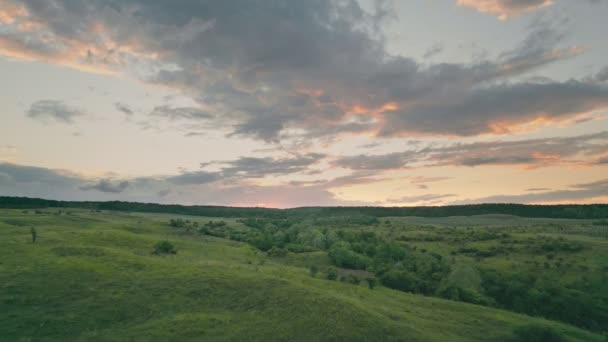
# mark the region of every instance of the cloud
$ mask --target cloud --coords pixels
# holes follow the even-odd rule
[[[381,134],[394,135],[408,133],[420,133],[465,136],[472,136],[490,132],[497,133],[509,133],[528,123],[538,122],[543,124],[567,121],[577,117],[592,113],[600,108],[608,108],[608,87],[574,81],[569,81],[564,83],[539,84],[533,83],[525,83],[498,85],[472,91],[457,102],[439,104],[431,103],[403,113],[397,111],[387,114],[387,122]]]
[[[11,145],[0,145],[0,161],[4,160],[5,161],[9,161],[13,159],[14,159],[19,152],[19,148],[15,146]]]
[[[193,107],[172,107],[165,105],[155,107],[150,114],[151,116],[160,117],[168,119],[172,121],[179,120],[201,120],[210,119],[214,117],[213,115],[209,113]]]
[[[411,203],[432,202],[443,199],[457,196],[454,194],[424,194],[426,195],[405,196],[398,198],[393,198],[388,200],[387,202],[392,203]]]
[[[567,123],[591,112],[607,108],[608,91],[606,85],[594,79],[563,82],[549,80],[542,83],[520,82],[518,77],[545,65],[578,55],[584,50],[573,46],[565,47],[559,29],[547,23],[534,24],[521,44],[493,58],[466,64],[450,63],[422,64],[410,57],[389,55],[380,25],[390,11],[385,6],[366,11],[355,1],[296,1],[285,4],[270,1],[250,2],[184,0],[177,3],[136,0],[115,3],[95,2],[78,3],[66,0],[47,2],[26,0],[17,2],[25,11],[20,20],[40,22],[42,28],[34,33],[19,29],[17,21],[0,34],[0,53],[93,70],[133,73],[143,81],[176,88],[196,102],[196,106],[185,108],[157,107],[153,115],[166,120],[205,120],[230,136],[244,136],[271,142],[286,140],[335,137],[341,134],[366,134],[383,136],[428,135],[469,136],[483,134],[504,134],[520,128],[535,129],[538,123]],[[495,1],[509,14],[546,3],[537,1]],[[513,98],[524,95],[520,105],[514,105]]]
[[[179,175],[168,177],[167,180],[168,182],[179,185],[183,185],[204,184],[214,182],[220,179],[220,174],[215,172],[196,171],[194,172],[186,172]]]
[[[113,104],[114,105],[116,109],[124,114],[128,117],[132,116],[134,113],[133,109],[129,106],[123,103],[117,102]]]
[[[117,183],[113,183],[107,179],[101,179],[97,183],[80,187],[81,190],[87,191],[92,190],[96,190],[101,192],[112,193],[121,193],[129,187],[129,181],[122,181]]]
[[[604,67],[595,75],[595,79],[599,82],[604,82],[608,81],[608,67]]]
[[[502,20],[524,13],[533,11],[543,7],[549,6],[553,4],[553,0],[457,0],[457,5],[472,8],[480,12],[493,14],[497,16]]]
[[[69,124],[73,122],[74,118],[84,115],[84,112],[78,109],[68,106],[64,102],[56,100],[40,100],[31,104],[29,109],[27,110],[26,115],[30,118],[43,121],[44,122],[54,121],[60,123]]]
[[[526,191],[531,192],[545,191],[552,190],[548,188],[528,188],[530,189],[526,189]]]
[[[550,166],[567,164],[578,165],[588,165],[595,156],[602,155],[608,146],[608,132],[597,133],[570,137],[561,137],[512,141],[494,141],[465,144],[460,144],[439,148],[432,148],[428,150],[430,162],[435,165],[480,166],[485,165],[522,165],[528,167]]]
[[[236,177],[252,178],[276,175],[284,175],[307,171],[309,167],[323,159],[326,155],[315,153],[298,155],[287,157],[266,157],[262,158],[252,157],[242,157],[232,161],[208,163],[201,166],[206,167],[212,165],[221,165],[221,174],[225,177]]]
[[[427,59],[432,57],[442,52],[444,48],[444,46],[440,44],[435,44],[425,51],[423,55],[423,58]]]
[[[526,194],[510,195],[504,195],[492,196],[475,199],[461,201],[457,201],[451,204],[491,203],[522,203],[526,204],[535,203],[555,203],[589,201],[595,199],[604,199],[608,193],[608,179],[604,179],[595,182],[571,185],[569,189],[534,192]]]
[[[356,170],[372,170],[395,169],[401,168],[405,166],[408,160],[415,158],[414,155],[406,152],[398,152],[382,155],[365,155],[341,157],[333,164],[336,166]]]
[[[70,185],[79,179],[79,177],[72,173],[61,170],[52,170],[45,168],[29,166],[25,166],[4,162],[0,162],[0,174],[2,175],[4,182],[0,183],[4,186],[9,186],[19,184],[30,184],[37,185],[42,187],[51,185],[64,186]]]
[[[164,197],[168,195],[172,192],[171,189],[164,189],[157,192],[157,193],[159,197]]]
[[[401,152],[394,152],[382,155],[362,155],[338,157],[333,162],[334,166],[356,170],[378,170],[401,169],[407,167],[438,166],[464,166],[473,167],[485,165],[521,165],[527,167],[536,167],[560,165],[590,165],[598,162],[593,158],[602,158],[608,148],[608,131],[570,137],[558,137],[539,139],[530,139],[510,141],[487,141],[471,143],[462,143],[440,146],[429,146]]]
[[[264,186],[252,184],[240,180],[224,183],[216,182],[221,175],[217,173],[193,172],[184,172],[174,176],[142,177],[129,179],[118,182],[107,179],[92,180],[67,171],[20,165],[0,162],[0,187],[4,196],[16,196],[39,197],[64,200],[116,200],[146,202],[155,201],[162,203],[173,203],[207,205],[225,205],[286,207],[328,205],[369,205],[374,203],[341,200],[328,190],[332,187],[364,181],[362,175],[341,178],[331,181]]]

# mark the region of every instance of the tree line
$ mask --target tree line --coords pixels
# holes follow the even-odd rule
[[[332,217],[356,216],[361,220],[373,220],[380,217],[401,216],[435,217],[464,216],[491,214],[505,214],[523,217],[580,219],[608,219],[608,204],[568,205],[534,205],[512,204],[481,204],[429,207],[430,206],[407,207],[308,207],[285,209],[250,207],[211,206],[203,205],[191,206],[115,201],[62,201],[33,198],[0,196],[0,208],[32,209],[37,208],[79,208],[95,210],[108,210],[153,213],[163,213],[198,216],[233,218],[254,217],[279,219],[296,218],[307,218],[313,216],[321,220],[328,220]],[[606,221],[597,221],[603,223]]]

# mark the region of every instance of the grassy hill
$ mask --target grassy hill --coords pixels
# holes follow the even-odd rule
[[[189,341],[211,340],[228,341],[258,340],[305,341],[503,341],[515,339],[515,329],[530,324],[547,327],[573,341],[605,341],[601,335],[565,324],[487,307],[396,291],[382,286],[370,289],[365,284],[355,285],[311,276],[307,266],[312,259],[323,267],[327,257],[324,252],[290,253],[286,258],[273,258],[246,243],[205,235],[178,232],[166,223],[176,215],[70,209],[69,214],[48,210],[35,214],[33,210],[1,209],[0,214],[0,329],[3,341],[89,341]],[[168,239],[179,251],[174,255],[152,255],[153,244]],[[237,219],[223,219],[233,227],[246,229]],[[32,244],[30,233],[31,226],[37,227],[37,242]]]

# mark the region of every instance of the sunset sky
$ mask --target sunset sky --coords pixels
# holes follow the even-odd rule
[[[321,205],[438,205],[489,202],[548,203],[594,203],[608,200],[608,0],[339,0],[238,0],[0,0],[0,195],[39,197],[66,200],[122,200],[166,203],[285,207]]]

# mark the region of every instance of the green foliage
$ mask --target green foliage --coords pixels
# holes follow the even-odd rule
[[[369,225],[378,223],[376,217],[402,217],[407,216],[430,217],[465,216],[491,214],[501,214],[514,215],[525,217],[562,218],[582,218],[603,219],[608,218],[608,205],[603,204],[581,205],[532,205],[510,204],[483,204],[435,207],[336,207],[298,208],[285,210],[262,208],[244,208],[213,206],[197,206],[165,205],[150,203],[142,203],[115,201],[103,202],[80,202],[58,201],[32,198],[0,196],[0,208],[14,208],[18,209],[33,208],[74,208],[155,213],[164,213],[213,217],[232,217],[236,218],[261,217],[279,219],[284,219],[288,217],[296,217],[300,220],[312,216],[318,218],[320,222],[330,223],[337,217],[343,218],[336,221],[352,220],[353,224]]]
[[[391,228],[350,226],[332,227],[310,225],[311,220],[290,219],[281,222],[266,218],[262,229],[252,228],[226,218],[226,227],[206,229],[225,232],[224,238],[205,238],[185,233],[186,227],[175,229],[166,224],[171,216],[70,209],[71,215],[53,215],[54,210],[44,209],[51,214],[27,215],[18,210],[0,210],[0,251],[1,255],[0,290],[0,329],[4,341],[113,341],[132,340],[153,341],[242,340],[333,341],[504,341],[518,325],[535,324],[549,327],[573,341],[604,341],[600,335],[568,325],[491,308],[393,291],[377,284],[373,291],[349,283],[356,279],[379,278],[386,272],[404,270],[414,275],[417,283],[444,284],[462,264],[473,265],[468,256],[460,255],[453,261],[448,252],[459,246],[450,244],[451,233],[443,241],[414,242],[409,245],[396,241],[395,237],[412,228],[398,218],[391,218]],[[553,283],[589,294],[600,294],[602,244],[597,243],[578,252],[554,252],[556,262],[564,258],[562,267],[568,274]],[[327,247],[273,259],[250,246],[250,239],[267,234],[278,249],[298,243],[298,235],[309,230],[317,230],[330,242]],[[350,250],[368,258],[371,263],[367,271],[338,269],[327,255],[329,249],[340,241],[348,243]],[[179,247],[179,254],[168,258],[150,256],[150,246],[165,237]],[[511,267],[501,255],[476,265],[481,269],[495,269],[504,281]],[[43,243],[35,246],[23,242],[32,226],[44,231]],[[517,253],[513,258],[533,258],[527,244],[519,242],[519,233],[512,233]],[[512,271],[520,273],[539,273],[531,264],[520,264]],[[324,280],[328,268],[345,279],[345,283]],[[323,277],[310,278],[309,272],[312,264],[324,271]],[[488,240],[474,246],[485,250],[494,241]],[[3,219],[22,221],[26,226],[9,225]],[[466,271],[463,284],[475,283]],[[416,229],[433,230],[429,225],[419,225]],[[578,267],[589,266],[584,272]],[[452,267],[445,269],[448,260]],[[536,258],[544,260],[544,253]]]
[[[287,256],[288,252],[287,250],[274,246],[266,253],[271,257],[283,257]]]
[[[416,276],[412,273],[406,270],[391,270],[382,274],[380,280],[384,286],[398,290],[408,292],[418,292],[418,280]]]
[[[368,277],[367,279],[366,277],[366,281],[368,285],[369,290],[370,289],[374,289],[376,287],[377,283],[377,279],[372,277]]]
[[[334,281],[335,280],[338,278],[338,273],[336,269],[332,267],[331,267],[327,269],[326,276],[327,279],[330,280]]]
[[[318,266],[313,264],[313,265],[310,266],[309,270],[312,277],[316,277],[316,275],[319,271],[319,270]]]
[[[595,295],[561,285],[559,280],[542,274],[530,273],[524,273],[509,275],[503,274],[496,271],[487,270],[482,273],[482,286],[486,294],[495,300],[499,307],[528,314],[541,316],[566,322],[593,330],[604,329],[608,324],[608,301],[606,297],[606,292]],[[606,289],[603,283],[600,287]]]
[[[355,285],[359,285],[360,281],[360,279],[356,276],[352,274],[351,274],[346,277],[346,281],[350,283]]]
[[[335,244],[329,251],[329,256],[334,264],[340,267],[355,269],[365,269],[371,262],[369,258],[364,255],[355,252],[351,250],[349,244],[345,242],[340,242]]]
[[[163,240],[156,243],[153,248],[153,254],[159,255],[166,254],[177,254],[177,250],[172,243],[167,240]]]
[[[514,337],[514,341],[537,342],[565,342],[566,338],[561,334],[550,327],[538,325],[527,325],[525,326],[517,327],[513,333]]]

